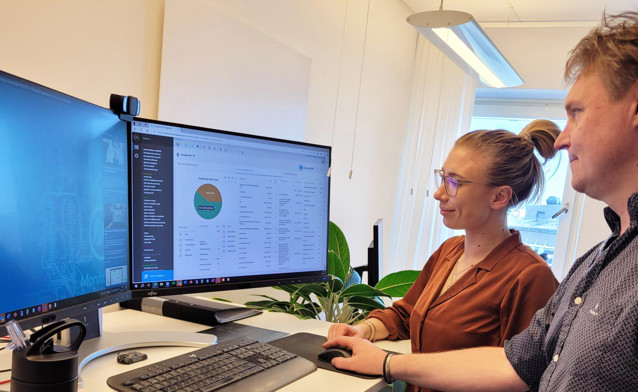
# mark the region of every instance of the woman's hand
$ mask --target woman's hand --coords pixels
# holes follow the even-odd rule
[[[352,354],[351,358],[347,358],[337,357],[332,359],[332,365],[340,369],[352,371],[363,374],[376,375],[383,375],[383,363],[387,353],[369,341],[364,339],[353,337],[341,336],[330,340],[323,344],[324,348],[335,346],[340,346],[345,347],[351,350]]]
[[[369,332],[369,328],[365,325],[356,325],[354,326],[342,323],[339,323],[331,325],[328,333],[327,340],[331,340],[338,337],[343,336],[354,337],[366,339],[368,338],[365,332]]]

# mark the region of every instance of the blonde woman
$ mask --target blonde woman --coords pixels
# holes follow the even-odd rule
[[[528,246],[523,244],[519,232],[507,227],[507,210],[529,198],[541,196],[544,179],[542,165],[534,151],[547,160],[555,155],[554,143],[561,130],[552,121],[536,120],[529,124],[519,135],[503,130],[469,132],[457,140],[440,170],[434,172],[437,188],[434,196],[439,202],[440,213],[447,228],[465,231],[465,235],[454,237],[445,241],[426,263],[419,277],[405,297],[386,309],[373,311],[363,323],[354,326],[335,324],[330,327],[328,340],[340,336],[352,336],[370,340],[391,339],[411,339],[412,350],[415,354],[482,346],[503,346],[504,342],[527,327],[534,313],[544,305],[554,292],[558,283],[546,262]],[[408,391],[430,391],[409,385]]]

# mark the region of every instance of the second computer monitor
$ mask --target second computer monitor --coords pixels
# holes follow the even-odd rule
[[[309,282],[325,279],[327,271],[327,258],[330,179],[327,174],[330,166],[330,147],[228,132],[192,126],[136,118],[130,125],[132,204],[132,288],[134,297]]]
[[[109,110],[22,78],[0,71],[0,262],[4,280],[0,287],[0,333],[4,335],[4,324],[15,319],[25,329],[72,317],[87,322],[90,338],[99,335],[98,308],[129,299],[129,236],[127,136],[126,124]]]

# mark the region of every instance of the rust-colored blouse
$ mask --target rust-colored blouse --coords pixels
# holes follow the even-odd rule
[[[439,296],[447,278],[464,249],[464,236],[450,238],[430,257],[418,278],[403,298],[384,310],[375,310],[368,316],[382,321],[389,331],[388,340],[411,338],[412,353],[425,353],[481,346],[503,346],[505,341],[526,328],[534,313],[545,305],[557,287],[558,283],[546,262],[530,248],[522,243],[519,232],[512,229],[512,235],[499,244],[492,252],[458,279],[450,288]],[[408,391],[428,391],[408,385]]]

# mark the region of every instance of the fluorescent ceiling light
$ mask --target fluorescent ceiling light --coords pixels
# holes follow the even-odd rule
[[[458,11],[439,10],[419,13],[408,17],[407,21],[463,69],[472,68],[480,77],[482,82],[490,86],[499,88],[519,86],[524,82],[470,14]]]

